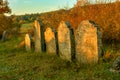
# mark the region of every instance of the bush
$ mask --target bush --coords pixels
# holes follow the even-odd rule
[[[14,32],[16,31],[15,27],[19,25],[14,23],[13,22],[11,17],[4,16],[3,14],[0,14],[0,38],[2,35],[3,31],[7,30],[9,33],[12,33],[16,34]]]

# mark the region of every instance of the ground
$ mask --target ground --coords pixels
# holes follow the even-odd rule
[[[120,49],[117,49],[117,50],[109,46],[105,45],[103,45],[105,54],[103,58],[102,57],[98,64],[94,65],[79,65],[79,64],[66,61],[63,60],[56,56],[52,56],[47,54],[48,53],[35,53],[34,51],[26,52],[23,46],[23,48],[16,49],[16,45],[21,41],[25,39],[22,38],[17,36],[13,36],[13,37],[9,39],[5,42],[1,42],[0,40],[0,80],[119,80],[120,78],[119,74],[110,72],[109,70],[111,67],[114,60],[117,55],[119,55]]]

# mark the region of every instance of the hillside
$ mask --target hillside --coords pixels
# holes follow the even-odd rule
[[[47,27],[48,26],[57,28],[59,25],[60,21],[69,21],[71,25],[74,29],[76,29],[82,20],[86,20],[86,19],[94,21],[100,26],[103,36],[103,41],[111,43],[120,42],[120,17],[119,19],[120,15],[120,2],[114,2],[116,3],[102,4],[98,4],[90,5],[79,7],[75,7],[71,9],[68,10],[62,9],[55,11],[48,12],[39,14],[32,14],[20,16],[17,18],[19,18],[25,21],[30,22],[30,21],[33,22],[35,18],[41,18],[43,22],[45,27]]]
[[[76,29],[82,20],[86,20],[86,19],[95,21],[101,28],[101,29],[103,36],[103,40],[111,42],[112,41],[120,41],[120,36],[119,38],[120,34],[119,35],[120,31],[120,17],[119,19],[120,15],[120,3],[115,3],[111,4],[104,4],[90,5],[82,7],[76,7],[69,10],[61,10],[53,12],[45,13],[40,15],[40,17],[43,21],[44,24],[49,24],[55,27],[58,27],[60,21],[64,20],[65,21],[69,21],[73,28]]]

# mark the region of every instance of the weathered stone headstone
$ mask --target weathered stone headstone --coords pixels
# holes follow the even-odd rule
[[[28,34],[26,34],[25,37],[25,45],[26,51],[30,51],[31,49],[31,36]]]
[[[58,44],[57,40],[58,42],[57,37],[57,33],[55,29],[51,28],[48,27],[48,29],[47,27],[45,33],[44,31],[46,45],[46,49],[47,53],[56,55],[57,53],[58,55]]]
[[[58,29],[58,38],[59,52],[59,56],[63,59],[70,61],[73,61],[75,58],[75,47],[74,34],[73,30],[69,23],[70,22],[66,22],[62,21],[59,26]]]
[[[42,23],[40,19],[39,20],[35,20],[34,25],[35,29],[34,30],[35,44],[35,51],[37,52],[41,52],[45,51],[46,47],[45,49],[45,45],[44,32],[44,28]]]
[[[8,32],[6,31],[4,31],[2,35],[2,38],[1,40],[3,43],[6,39],[8,35]]]
[[[120,73],[120,56],[118,56],[115,60],[112,65],[112,68],[110,70],[111,72]]]
[[[101,48],[101,44],[102,46],[101,39],[100,30],[97,24],[96,25],[93,21],[85,20],[81,22],[81,23],[76,30],[75,34],[76,50],[76,58],[78,62],[82,64],[87,64],[96,63],[98,62],[99,54],[100,56],[102,51]]]

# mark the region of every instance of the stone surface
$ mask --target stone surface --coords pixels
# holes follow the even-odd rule
[[[74,39],[74,33],[72,28],[68,22],[66,22],[62,21],[59,26],[58,29],[58,38],[59,52],[59,56],[63,59],[70,61],[73,61],[75,58],[75,46],[74,42],[75,44]]]
[[[83,21],[82,21],[78,27],[75,32],[75,36],[76,48],[76,57],[77,61],[81,64],[86,64],[97,63],[98,61],[99,56],[101,53],[102,52],[101,47],[101,39],[100,30],[98,26],[99,25],[96,25],[93,21],[85,20]]]
[[[37,52],[41,52],[45,51],[46,47],[45,49],[45,45],[44,32],[44,28],[42,23],[40,19],[36,20],[35,19],[34,25],[35,29],[34,27],[34,31],[35,45],[35,51]]]
[[[7,31],[4,31],[2,35],[2,37],[1,41],[3,42],[7,39],[8,33]]]
[[[26,51],[30,51],[31,49],[31,36],[28,34],[26,34],[25,37],[25,45]]]
[[[111,72],[120,73],[120,56],[118,56],[115,60],[112,65],[112,68],[110,70]]]
[[[57,35],[57,33],[55,29],[51,28],[48,27],[48,29],[47,27],[45,33],[44,31],[46,45],[46,49],[47,53],[55,55],[58,54],[58,46],[56,41],[57,41],[56,33]]]

